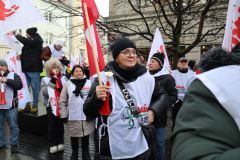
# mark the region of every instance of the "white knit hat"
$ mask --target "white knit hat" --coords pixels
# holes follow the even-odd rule
[[[55,43],[55,45],[62,47],[64,46],[64,41],[60,39],[57,39]]]

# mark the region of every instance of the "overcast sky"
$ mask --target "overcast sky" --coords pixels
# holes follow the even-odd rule
[[[95,0],[95,2],[98,8],[100,15],[104,17],[108,17],[109,15],[109,0]]]

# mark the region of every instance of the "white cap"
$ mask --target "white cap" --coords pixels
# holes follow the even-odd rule
[[[64,41],[60,39],[57,39],[55,43],[55,45],[62,47],[64,46]]]

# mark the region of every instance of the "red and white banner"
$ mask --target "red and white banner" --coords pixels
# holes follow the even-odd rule
[[[222,48],[228,51],[229,52],[231,52],[233,47],[240,42],[240,0],[229,0],[228,10],[226,22],[225,32],[224,39],[222,44]]]
[[[96,70],[92,49],[92,46],[88,29],[87,25],[86,16],[84,9],[84,3],[86,3],[88,12],[91,29],[93,37],[92,37],[93,39],[97,57],[98,61],[99,68],[100,72],[104,70],[105,65],[103,56],[99,39],[98,34],[95,23],[96,21],[99,17],[99,13],[96,5],[94,0],[82,0],[82,9],[83,15],[84,27],[86,39],[87,50],[88,54],[89,68],[90,72],[90,76],[92,76],[97,73]]]
[[[0,39],[12,49],[17,52],[19,52],[22,48],[22,46],[21,46],[16,38],[12,32],[12,31],[9,32],[5,34],[1,35],[0,34]]]
[[[22,71],[21,65],[21,61],[16,60],[16,54],[18,54],[14,51],[11,52],[3,59],[7,62],[9,71],[13,71],[20,76],[21,79],[23,84],[23,88],[20,90],[18,90],[18,108],[24,109],[27,102],[32,102],[31,96],[28,88],[26,79],[25,75]]]
[[[60,117],[58,106],[58,104],[61,92],[58,91],[52,88],[48,87],[49,100],[51,104],[52,112],[55,116]]]
[[[0,0],[0,35],[2,35],[7,33],[10,31],[21,28],[27,26],[37,23],[42,22],[48,23],[47,21],[36,8],[29,0]]]
[[[150,60],[153,55],[154,54],[158,52],[160,52],[164,53],[165,56],[164,61],[164,67],[165,67],[169,70],[169,74],[171,74],[172,70],[171,72],[171,69],[169,65],[169,62],[166,50],[164,44],[161,34],[158,28],[157,27],[155,34],[151,48],[147,63],[148,65],[150,62]]]
[[[84,67],[84,64],[83,59],[79,48],[79,58],[80,66]]]
[[[78,64],[78,60],[77,60],[74,58],[72,53],[71,52],[71,56],[70,67],[71,71],[73,67]]]
[[[141,62],[143,62],[144,61],[144,57],[142,56],[140,56],[138,57]]]

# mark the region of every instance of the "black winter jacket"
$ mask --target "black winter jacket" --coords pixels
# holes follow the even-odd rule
[[[157,84],[161,86],[165,89],[168,94],[169,100],[169,106],[167,107],[171,107],[177,101],[178,97],[178,92],[176,88],[175,80],[171,75],[167,74],[168,75],[162,75],[158,77],[154,77]],[[162,114],[161,114],[159,119],[155,119],[153,123],[152,124],[157,127],[165,127],[167,123],[167,109],[165,109]]]
[[[22,81],[19,75],[15,73],[14,74],[14,79],[7,79],[6,85],[7,84],[9,87],[13,88],[14,92],[13,93],[13,98],[14,100],[11,108],[9,109],[17,108],[18,106],[18,90],[21,90],[23,86]],[[7,70],[6,74],[5,72],[4,75],[5,76],[6,76],[11,72]],[[3,108],[2,110],[4,110]]]
[[[101,109],[103,102],[102,100],[98,100],[96,96],[96,88],[99,84],[97,78],[95,78],[94,82],[93,82],[87,98],[83,106],[83,110],[86,116],[87,117],[92,119],[98,117],[97,129],[102,124],[101,120],[101,115],[99,114],[99,110]],[[163,87],[160,86],[155,84],[155,86],[151,101],[149,108],[149,110],[153,110],[155,113],[155,117],[157,117],[157,118],[161,115],[162,111],[166,109],[169,106],[165,105],[168,103],[168,96],[166,92]],[[133,79],[129,81],[128,81],[121,76],[120,74],[115,71],[112,65],[112,61],[106,65],[105,70],[106,72],[110,71],[113,72],[113,76],[118,79],[124,83],[127,83],[135,81],[137,79]],[[142,75],[147,72],[145,66],[141,66],[138,71],[138,76]],[[112,99],[111,94],[109,98],[109,104],[111,110],[112,108]],[[102,116],[103,117],[103,121],[106,125],[108,116]],[[96,145],[97,147],[97,151],[98,149],[98,145]]]
[[[23,72],[42,72],[43,70],[42,60],[40,59],[40,55],[42,51],[43,47],[42,48],[43,41],[39,34],[37,34],[29,38],[26,38],[20,35],[17,35],[16,38],[24,45],[22,49],[21,59],[22,71]]]

